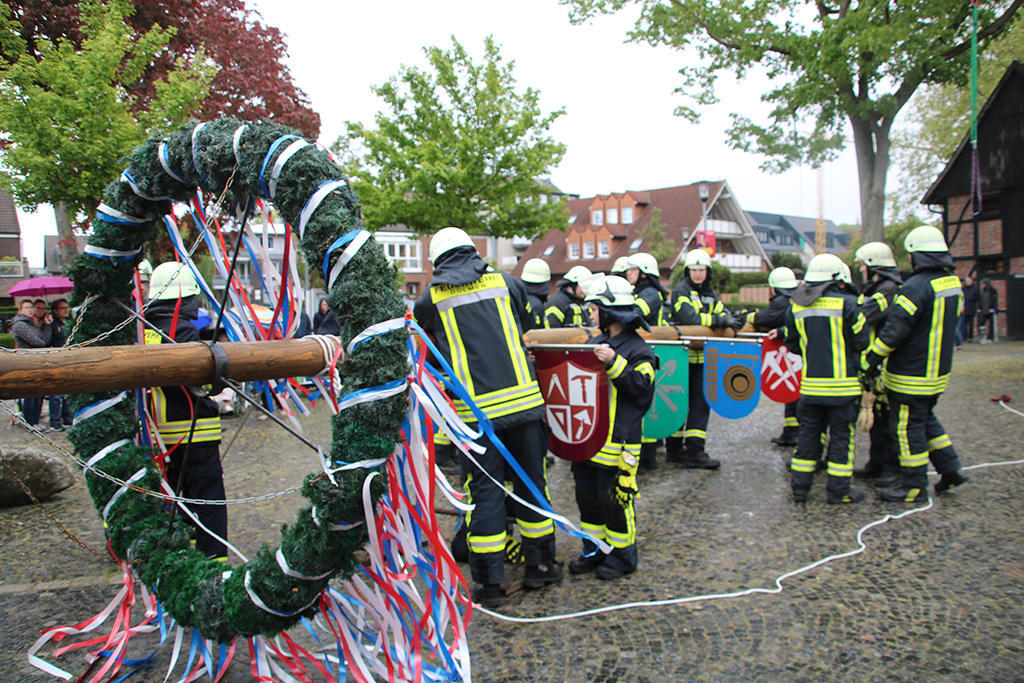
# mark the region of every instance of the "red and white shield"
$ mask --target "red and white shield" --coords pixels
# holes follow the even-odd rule
[[[606,441],[608,426],[608,400],[607,377],[604,367],[590,351],[543,350],[538,348],[535,352],[538,368],[537,375],[546,404],[547,421],[550,429],[549,448],[555,454],[564,459],[575,461],[590,459]]]
[[[782,403],[787,403],[797,400],[800,396],[801,372],[803,365],[803,361],[801,356],[788,350],[786,346],[778,340],[765,339],[762,345],[762,355],[761,376],[762,392],[772,400]]]

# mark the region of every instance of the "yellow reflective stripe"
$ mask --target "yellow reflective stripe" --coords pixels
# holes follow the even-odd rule
[[[946,304],[946,298],[936,298],[933,303],[933,309],[925,369],[925,377],[937,377],[939,373],[939,364],[941,352],[941,344]]]
[[[580,521],[580,530],[600,540],[604,539],[606,535],[606,527],[603,525],[596,525]]]
[[[539,390],[533,394],[516,401],[504,402],[481,409],[488,418],[493,419],[545,405]],[[477,418],[463,401],[456,401],[457,414],[464,420],[475,422]]]
[[[528,361],[523,345],[520,341],[521,337],[512,312],[509,297],[504,298],[496,303],[506,343],[515,373],[517,384],[523,384],[530,381]]]
[[[878,306],[880,312],[884,312],[888,307],[889,303],[887,298],[881,292],[877,292],[871,296],[876,302]]]
[[[699,438],[706,439],[707,434],[706,430],[694,429],[686,429],[684,432],[684,438]]]
[[[860,312],[858,312],[855,322],[852,326],[852,330],[855,334],[859,334],[863,328],[866,323],[866,319],[864,315]]]
[[[816,469],[817,465],[817,461],[794,458],[791,459],[791,470],[795,472],[808,472],[813,473]]]
[[[588,462],[597,465],[601,465],[611,467],[618,467],[621,460],[621,455],[624,449],[624,444],[615,442],[608,440],[602,447]]]
[[[704,354],[703,349],[697,350],[691,349],[689,352],[688,359],[689,363],[694,364],[704,364]]]
[[[451,355],[451,363],[458,379],[467,389],[470,395],[474,395],[472,377],[468,365],[468,354],[461,337],[453,308],[439,313],[441,318]]]
[[[431,287],[431,301],[435,304],[445,304],[437,308],[447,308],[481,300],[480,293],[487,293],[484,299],[508,294],[508,289],[503,277],[497,273],[484,273],[478,280],[462,285],[435,285]]]
[[[891,354],[895,348],[889,346],[883,342],[877,335],[872,342],[868,350],[884,358]]]
[[[554,525],[552,520],[547,519],[536,522],[528,522],[517,518],[517,523],[520,533],[523,538],[539,538],[554,533]]]
[[[916,467],[925,466],[929,464],[928,451],[918,454],[909,454],[905,456],[901,453],[899,460],[901,467]]]
[[[852,477],[854,457],[855,441],[855,434],[854,425],[852,422],[848,427],[849,434],[848,437],[848,444],[845,462],[837,463],[830,461],[827,462],[827,474],[834,476],[845,477]]]
[[[962,294],[961,282],[957,276],[945,276],[931,281],[931,286],[937,297],[949,297]]]
[[[653,384],[655,376],[655,372],[653,366],[650,362],[645,361],[637,365],[635,369],[642,374],[648,377],[652,384]]]
[[[858,396],[862,393],[858,378],[819,378],[803,377],[801,385],[801,394],[815,396]]]
[[[794,416],[784,417],[784,427],[799,427],[799,422],[798,418]]]
[[[882,379],[886,388],[896,392],[911,395],[936,395],[944,392],[948,385],[949,377],[948,373],[935,378],[928,378],[916,376],[900,375],[889,372],[887,368],[882,372]]]
[[[837,317],[829,319],[830,334],[832,341],[831,347],[832,355],[832,364],[833,372],[839,377],[843,377],[847,375],[846,366],[845,341],[842,326],[842,318]]]
[[[634,295],[635,302],[645,317],[650,314],[651,310],[649,305],[645,299],[637,295]]]
[[[700,325],[707,327],[711,327],[713,320],[711,313],[699,313],[700,321]]]
[[[480,554],[504,552],[507,534],[504,530],[497,534],[481,536],[468,535],[468,543],[470,551],[474,553]]]
[[[564,320],[564,313],[556,306],[549,306],[545,311],[545,316],[554,315],[560,322]]]
[[[952,442],[948,434],[943,434],[932,439],[927,442],[927,447],[929,451],[933,451],[952,446]]]
[[[627,366],[627,362],[623,356],[616,354],[611,366],[607,370],[608,378],[615,379],[620,376]]]
[[[903,308],[906,312],[912,316],[915,315],[918,309],[917,305],[903,294],[898,294],[895,299],[894,304]]]
[[[907,433],[907,427],[909,420],[909,406],[905,404],[899,404],[898,410],[896,430],[896,437],[900,463],[902,463],[905,459],[910,457],[910,450],[909,439]]]

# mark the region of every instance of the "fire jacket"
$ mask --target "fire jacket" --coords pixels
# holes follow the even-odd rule
[[[153,387],[151,392],[153,413],[157,428],[166,448],[170,449],[174,445],[188,440],[194,409],[196,417],[195,426],[191,433],[191,443],[206,443],[221,441],[221,426],[218,405],[198,387],[180,386],[161,387]],[[198,302],[195,296],[183,297],[175,315],[177,300],[161,300],[152,303],[146,313],[146,319],[178,343],[200,341],[199,333],[194,323],[198,310]],[[145,344],[158,344],[164,342],[163,338],[153,330],[145,330]]]
[[[688,277],[684,277],[675,287],[672,292],[672,316],[674,324],[683,325],[698,325],[713,328],[726,327],[729,312],[723,305],[709,281],[705,281],[698,287]],[[691,349],[688,354],[690,364],[704,363],[704,351]],[[708,279],[712,276],[709,268]]]
[[[953,263],[948,253],[914,253],[915,272],[899,289],[884,324],[871,344],[865,360],[868,365],[874,365],[888,358],[882,373],[883,382],[890,391],[917,396],[937,396],[945,391],[950,374],[958,320],[962,307],[963,294],[959,278],[951,274]]]
[[[608,344],[617,354],[605,367],[609,379],[610,433],[604,448],[588,462],[618,468],[621,448],[609,447],[641,443],[642,420],[653,401],[655,369],[657,362],[655,354],[648,345],[634,330],[630,329],[612,337],[604,332],[589,340],[588,344]]]
[[[544,315],[545,327],[550,328],[575,327],[584,327],[589,325],[589,318],[584,315],[580,300],[568,291],[574,284],[562,279],[559,283],[559,289],[546,301]]]
[[[523,332],[533,329],[542,329],[546,327],[545,320],[545,301],[548,290],[548,285],[544,283],[527,283],[523,283],[527,296],[527,315],[523,320]]]
[[[469,247],[447,254],[435,264],[433,282],[414,305],[414,316],[427,333],[433,337],[441,353],[478,407],[491,419],[496,429],[512,427],[544,416],[543,398],[532,366],[522,343],[522,321],[526,315],[526,293],[521,281],[502,273],[488,272],[488,265]],[[463,400],[455,399],[457,413],[467,422],[478,421]]]
[[[660,326],[665,324],[664,311],[665,292],[653,283],[646,274],[642,274],[635,287],[634,292],[636,303],[648,324],[652,326]]]
[[[768,307],[760,311],[753,312],[747,315],[746,322],[750,323],[759,329],[775,329],[785,326],[786,316],[790,308],[790,299],[793,290],[778,290],[777,294],[771,298]]]
[[[860,352],[868,345],[868,332],[863,314],[859,310],[853,297],[841,293],[835,283],[804,284],[793,292],[791,309],[787,314],[785,336],[787,340],[798,339],[803,362],[801,373],[801,399],[817,404],[838,405],[861,395],[861,385],[858,377],[860,369]]]

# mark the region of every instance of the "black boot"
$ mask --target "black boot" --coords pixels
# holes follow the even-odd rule
[[[504,602],[505,596],[500,584],[484,584],[477,586],[472,595],[473,601],[486,608],[492,609],[500,607]]]
[[[557,564],[552,563],[533,566],[527,566],[523,582],[523,586],[527,588],[541,588],[547,585],[558,583],[562,581],[563,575],[561,568]]]
[[[720,461],[710,458],[704,450],[694,453],[687,453],[681,463],[687,468],[715,470],[719,468],[721,464]]]
[[[666,461],[669,462],[681,463],[685,460],[683,448],[683,439],[676,437],[670,437],[665,439],[666,457]]]
[[[891,472],[887,473],[883,472],[874,479],[874,486],[878,489],[886,489],[898,487],[901,484],[902,478],[900,474],[896,472]]]
[[[784,447],[793,447],[797,445],[797,431],[784,428],[780,436],[775,438],[771,439],[771,443],[777,446]]]
[[[864,491],[857,489],[851,487],[847,493],[843,494],[834,493],[830,491],[827,494],[826,502],[829,504],[838,504],[857,503],[862,501],[865,497]]]
[[[656,458],[658,442],[642,443],[639,464],[640,469],[645,470],[652,470],[657,469],[657,462]]]
[[[596,577],[603,580],[613,580],[635,571],[638,564],[638,555],[636,545],[634,544],[626,548],[616,548],[609,554],[603,557],[603,562],[595,570]]]
[[[863,468],[857,468],[853,470],[853,477],[860,479],[873,479],[881,475],[881,468],[869,461]]]
[[[961,485],[969,481],[969,477],[964,474],[962,470],[957,470],[953,472],[942,474],[940,479],[934,486],[936,493],[942,493],[950,489]]]
[[[897,488],[885,489],[878,492],[878,497],[883,500],[890,502],[903,502],[907,503],[922,502],[928,502],[929,496],[926,488],[914,488],[905,486],[901,486]]]
[[[594,549],[589,555],[583,553],[569,562],[569,570],[571,574],[578,575],[588,573],[594,571],[603,562],[604,554]]]

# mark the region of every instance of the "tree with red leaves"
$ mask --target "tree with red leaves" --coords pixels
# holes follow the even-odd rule
[[[205,120],[232,116],[245,120],[268,119],[298,129],[306,137],[316,140],[320,127],[320,116],[310,108],[307,96],[294,83],[290,71],[283,62],[287,50],[280,30],[263,24],[260,13],[246,7],[244,0],[134,0],[135,13],[127,20],[141,34],[155,25],[177,29],[166,50],[131,88],[140,108],[145,108],[155,95],[153,83],[173,68],[178,57],[192,57],[200,45],[218,70],[209,94],[198,115]],[[28,0],[3,0],[22,27],[21,35],[31,54],[40,42],[67,38],[78,46],[82,38],[78,4],[76,0],[51,0],[47,2]]]

